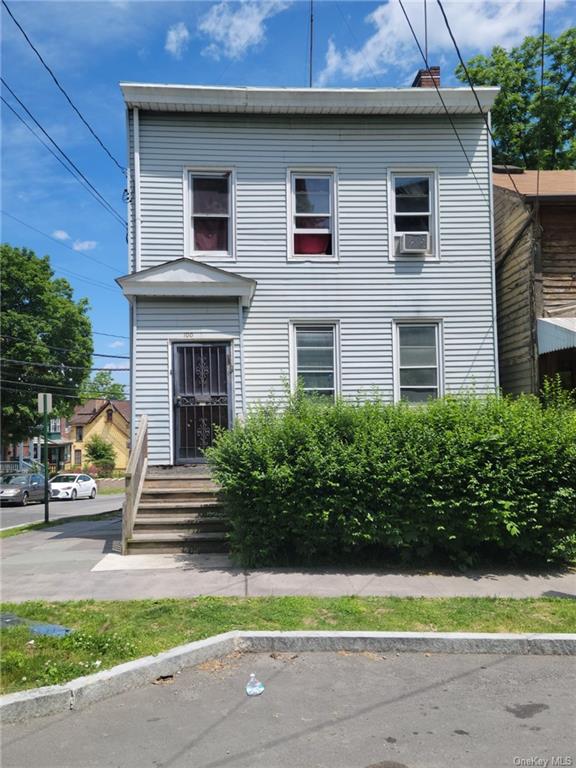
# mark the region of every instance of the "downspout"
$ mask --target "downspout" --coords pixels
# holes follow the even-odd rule
[[[246,413],[245,381],[244,362],[243,322],[243,313],[242,298],[238,296],[238,313],[239,335],[239,346],[240,368],[241,404],[242,402],[242,420],[244,420]]]
[[[492,152],[490,135],[491,133],[491,113],[488,113],[487,117],[490,130],[486,130],[486,138],[488,162],[489,198],[489,216],[490,238],[490,267],[491,289],[492,312],[493,334],[494,385],[494,388],[497,394],[500,388],[499,369],[498,344],[497,314],[496,295],[496,275],[495,252],[494,220],[493,185]]]
[[[138,272],[141,267],[141,209],[140,186],[140,147],[139,114],[138,108],[133,108],[133,136],[134,158],[134,199],[135,221],[135,228],[134,239],[135,243],[134,266],[134,272]]]

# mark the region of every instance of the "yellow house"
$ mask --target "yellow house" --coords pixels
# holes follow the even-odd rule
[[[116,454],[115,470],[126,470],[129,454],[130,426],[130,402],[104,399],[91,399],[84,404],[76,407],[70,420],[72,447],[69,463],[67,469],[79,469],[90,463],[85,453],[86,444],[95,434],[112,443]]]

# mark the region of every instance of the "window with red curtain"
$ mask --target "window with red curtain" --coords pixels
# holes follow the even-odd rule
[[[197,174],[190,174],[191,204],[192,247],[194,252],[230,252],[230,177],[229,173],[219,174]]]
[[[331,174],[312,175],[293,173],[292,178],[293,224],[293,256],[322,255],[333,255],[333,204],[332,199],[333,179]]]

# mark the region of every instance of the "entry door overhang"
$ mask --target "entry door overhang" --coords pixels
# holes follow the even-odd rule
[[[135,296],[162,297],[168,296],[198,298],[240,298],[244,307],[249,307],[256,288],[256,281],[228,271],[208,265],[190,258],[183,257],[115,279],[126,297],[130,298]]]

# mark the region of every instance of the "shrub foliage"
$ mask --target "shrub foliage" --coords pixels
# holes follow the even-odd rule
[[[446,397],[422,407],[385,404],[377,400],[355,404],[341,401],[329,406],[298,394],[282,409],[273,404],[252,411],[244,423],[222,432],[207,455],[223,493],[232,526],[231,541],[234,554],[244,566],[327,564],[361,559],[379,565],[403,560],[415,563],[447,561],[465,567],[486,562],[566,562],[576,555],[576,413],[567,398],[548,397],[544,402],[535,397],[505,398]]]

